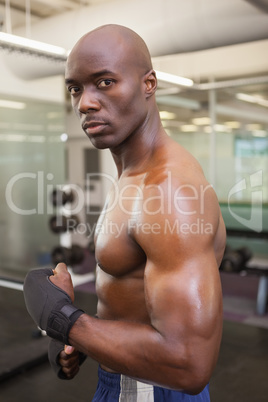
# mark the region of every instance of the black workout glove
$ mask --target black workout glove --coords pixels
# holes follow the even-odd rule
[[[29,272],[26,277],[24,283],[24,296],[27,309],[32,318],[39,327],[47,332],[47,335],[68,345],[68,337],[70,330],[75,322],[84,312],[74,306],[68,294],[64,291],[55,285],[49,280],[49,276],[53,275],[52,269],[48,268],[43,268],[41,269],[35,269]]]
[[[60,352],[64,350],[64,344],[54,339],[51,339],[48,348],[48,358],[51,366],[58,378],[63,379],[68,379],[62,370],[62,368],[60,364],[59,363],[59,358]],[[83,353],[79,351],[79,366],[83,365],[82,364],[85,360],[87,356]]]

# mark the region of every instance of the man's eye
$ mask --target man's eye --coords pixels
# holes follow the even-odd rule
[[[110,86],[113,82],[114,81],[110,79],[107,79],[103,80],[98,83],[98,87],[100,88],[104,88]]]
[[[71,87],[67,89],[69,90],[67,91],[69,91],[71,95],[74,95],[80,91],[80,88],[78,87]]]

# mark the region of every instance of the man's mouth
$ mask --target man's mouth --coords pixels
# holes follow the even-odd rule
[[[101,132],[107,125],[108,124],[100,121],[95,121],[93,122],[83,124],[83,129],[87,134],[91,135],[93,134],[97,134]]]

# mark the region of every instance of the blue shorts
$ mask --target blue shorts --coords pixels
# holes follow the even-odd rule
[[[175,401],[188,402],[209,402],[210,400],[208,384],[202,392],[197,395],[191,395],[181,392],[171,390],[143,383],[120,374],[109,373],[99,368],[99,379],[97,389],[92,402],[171,402]]]

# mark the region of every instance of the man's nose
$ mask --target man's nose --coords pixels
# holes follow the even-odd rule
[[[95,110],[100,110],[100,104],[96,96],[93,91],[84,91],[81,96],[79,101],[78,108],[79,112],[83,114],[85,114],[92,110],[97,111]]]

